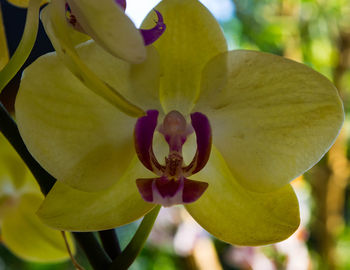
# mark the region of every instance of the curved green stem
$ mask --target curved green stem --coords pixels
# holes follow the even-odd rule
[[[103,270],[107,269],[110,265],[111,261],[106,253],[101,247],[93,233],[89,232],[74,232],[73,234],[75,238],[81,247],[84,251],[92,267],[96,270]]]
[[[35,43],[36,38],[38,30],[40,5],[43,0],[30,0],[27,13],[26,22],[22,38],[14,54],[10,60],[7,64],[0,72],[0,93],[4,88],[16,74],[20,69],[23,65],[28,57]]]
[[[144,217],[134,236],[128,245],[118,257],[113,261],[111,266],[108,270],[125,270],[129,268],[139,254],[143,247],[152,229],[161,207],[158,205],[150,212]]]
[[[117,234],[115,229],[111,229],[109,230],[99,231],[98,233],[105,251],[106,251],[109,256],[112,260],[116,258],[120,253],[121,255],[121,250]]]

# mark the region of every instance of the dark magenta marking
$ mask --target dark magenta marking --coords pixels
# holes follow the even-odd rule
[[[152,187],[153,181],[157,178],[149,178],[147,179],[137,179],[136,182],[137,187],[143,199],[148,202],[153,202],[153,191]]]
[[[164,177],[157,178],[155,181],[156,187],[160,194],[163,198],[170,197],[172,197],[176,195],[176,193],[178,193],[180,185],[180,180],[178,180],[170,179],[170,180],[163,176]]]
[[[199,199],[208,187],[208,183],[194,180],[186,179],[184,183],[183,196],[183,202],[186,203],[191,203]]]
[[[126,6],[126,0],[115,0],[115,1],[125,12]]]
[[[139,159],[145,167],[154,172],[154,166],[161,167],[161,166],[157,161],[154,154],[152,145],[154,132],[157,125],[158,114],[159,114],[157,110],[147,110],[147,115],[142,117],[137,120],[134,131],[134,137],[135,149]]]
[[[155,26],[151,29],[141,29],[139,30],[143,38],[144,42],[144,43],[146,46],[151,44],[155,42],[164,32],[166,28],[166,26],[164,23],[163,17],[161,13],[158,11],[154,9],[155,13],[156,12],[158,19]]]
[[[204,168],[204,167],[208,161],[210,154],[211,150],[212,138],[212,133],[210,124],[208,118],[202,113],[197,112],[191,114],[191,120],[192,126],[196,134],[197,150],[193,160],[188,166],[184,168],[184,171],[190,172],[190,175],[194,174]]]
[[[159,164],[154,154],[152,145],[154,133],[157,126],[157,122],[159,114],[157,110],[148,110],[147,115],[138,119],[135,126],[134,136],[136,152],[140,160],[145,167],[159,175],[159,178],[139,179],[136,180],[137,187],[143,199],[148,202],[160,204],[164,206],[170,206],[176,204],[191,203],[199,199],[208,187],[208,183],[188,179],[187,177],[201,170],[207,163],[211,152],[212,132],[208,118],[203,114],[198,112],[191,114],[191,122],[192,126],[186,124],[185,120],[181,114],[175,111],[170,112],[165,118],[163,123],[158,129],[164,136],[169,145],[170,150],[166,162],[165,167]],[[197,151],[191,163],[184,168],[182,162],[182,146],[188,136],[194,130],[196,134]]]

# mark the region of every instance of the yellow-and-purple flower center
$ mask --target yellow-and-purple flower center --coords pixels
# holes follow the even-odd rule
[[[160,177],[152,178],[137,179],[136,182],[138,189],[142,197],[145,201],[168,206],[179,204],[191,203],[200,198],[208,186],[207,183],[186,178],[200,171],[206,164],[209,158],[211,148],[212,136],[211,128],[208,118],[203,114],[198,112],[191,114],[191,124],[187,123],[183,115],[177,111],[171,111],[165,117],[162,124],[157,127],[158,117],[158,111],[154,110],[148,110],[146,116],[139,118],[135,127],[134,136],[136,152],[139,159],[145,167]],[[165,165],[161,165],[154,154],[152,145],[154,133],[156,129],[163,135],[169,146],[169,153],[165,160]],[[195,131],[196,137],[197,149],[193,159],[190,164],[185,165],[183,159],[182,148],[188,136]]]

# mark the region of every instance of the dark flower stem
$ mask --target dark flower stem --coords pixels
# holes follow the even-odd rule
[[[86,255],[92,267],[96,270],[107,270],[111,263],[111,261],[107,254],[101,247],[93,233],[89,232],[74,232],[73,234],[76,240]]]
[[[113,261],[111,266],[110,266],[109,270],[127,270],[135,260],[141,251],[152,229],[157,216],[160,210],[161,206],[157,205],[155,208],[144,217],[135,234],[132,239],[127,246],[119,256]]]
[[[118,237],[116,232],[115,229],[111,229],[109,230],[99,231],[99,236],[100,238],[105,251],[106,251],[110,258],[113,260],[120,254],[121,254],[121,249],[119,243]]]

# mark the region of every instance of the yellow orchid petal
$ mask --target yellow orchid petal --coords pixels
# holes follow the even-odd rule
[[[18,256],[27,260],[45,262],[59,261],[69,258],[60,232],[52,230],[41,222],[38,218],[35,213],[43,199],[43,195],[41,193],[38,185],[35,180],[18,155],[2,135],[0,135],[0,208],[1,232],[4,244],[14,253]],[[74,249],[74,245],[70,246]]]
[[[0,195],[9,193],[15,193],[17,189],[20,189],[25,183],[27,178],[28,170],[24,163],[20,159],[17,155],[13,155],[13,153],[7,153],[1,149],[0,156]],[[1,134],[0,137],[4,137]],[[0,138],[0,141],[4,139]]]
[[[91,90],[108,101],[119,109],[125,113],[134,117],[138,117],[143,115],[144,111],[127,100],[119,93],[120,89],[116,89],[100,79],[92,70],[87,67],[77,53],[74,46],[74,41],[70,32],[74,31],[72,27],[69,26],[65,16],[65,2],[62,0],[55,0],[42,11],[41,16],[45,29],[45,30],[54,46],[58,55],[65,64],[75,76]]]
[[[141,197],[136,186],[136,179],[142,176],[153,176],[153,174],[147,171],[135,157],[125,175],[114,185],[108,189],[102,191],[89,193],[70,188],[63,184],[57,182],[46,198],[38,212],[39,217],[43,222],[51,227],[62,230],[79,231],[90,231],[111,229],[134,221],[141,217],[151,210],[156,205],[145,202]]]
[[[68,70],[55,54],[51,53],[41,57],[37,60],[24,71],[18,95],[16,101],[16,117],[20,132],[29,150],[44,168],[58,179],[73,187],[84,190],[93,191],[106,188],[114,183],[123,175],[131,160],[134,152],[133,139],[133,132],[135,121],[89,90]],[[126,62],[113,57],[98,46],[93,42],[89,42],[79,48],[80,55],[95,72],[103,75],[105,80],[113,86],[122,89],[126,93],[143,93],[140,89],[135,88],[137,82],[140,82],[138,86],[147,89],[154,83],[151,79],[147,81],[138,75],[139,69],[147,69],[146,61],[142,66],[135,67]],[[128,77],[137,77],[136,82],[130,83]],[[150,67],[154,66],[150,59]]]
[[[75,47],[80,44],[89,40],[91,40],[91,37],[81,31],[76,30],[73,25],[67,23],[65,30],[65,35],[64,39],[67,44],[70,44]],[[47,7],[43,8],[40,14],[40,18],[45,28],[45,30],[50,38],[53,45],[60,48],[58,39],[55,35],[55,30],[56,29],[52,28],[52,24],[50,16],[51,16],[51,10],[50,12],[51,7]],[[66,22],[66,20],[61,20]]]
[[[7,167],[6,164],[0,163],[0,221],[2,221],[4,217],[16,207],[18,194],[16,188],[17,180],[16,182],[12,181],[12,176]],[[19,183],[22,184],[24,183]]]
[[[9,213],[16,210],[20,198],[22,194],[26,194],[28,193],[41,195],[41,193],[38,185],[34,178],[24,163],[16,152],[13,148],[8,142],[2,134],[0,134],[0,221]]]
[[[23,185],[27,169],[24,164],[17,155],[15,151],[6,140],[4,136],[0,133],[0,194],[2,195],[13,191]]]
[[[100,45],[112,54],[117,57],[133,63],[140,63],[146,59],[146,49],[141,34],[130,19],[125,14],[115,0],[83,0],[67,0],[73,13],[84,30]]]
[[[41,194],[39,187],[32,175],[25,164],[14,149],[1,133],[0,136],[0,196],[5,195],[11,195],[17,196],[22,193],[36,193]]]
[[[249,191],[243,188],[232,175],[223,158],[217,149],[213,147],[210,159],[204,170],[193,177],[209,183],[209,187],[198,201],[194,203],[186,205],[186,208],[196,221],[204,228],[219,239],[232,244],[253,246],[256,245],[263,245],[276,242],[281,241],[289,237],[298,227],[300,222],[298,201],[292,188],[288,185],[275,192],[269,193],[257,193]]]
[[[159,53],[162,64],[163,72],[160,83],[160,99],[165,112],[173,110],[177,110],[186,115],[190,112],[194,101],[198,97],[201,72],[206,63],[214,56],[227,50],[226,40],[218,23],[206,8],[197,0],[165,0],[155,7],[163,15],[165,23],[167,27],[165,32],[154,44]],[[142,28],[149,28],[153,26],[156,16],[155,12],[151,11],[142,25]]]
[[[131,65],[130,74],[129,80],[131,84],[130,90],[125,94],[126,97],[145,110],[154,109],[159,110],[157,111],[162,112],[162,109],[159,98],[159,87],[161,75],[160,61],[158,51],[150,44],[147,48],[147,59],[143,63],[139,64]]]
[[[159,94],[160,64],[159,56],[157,50],[152,46],[147,46],[147,58],[142,64],[131,64],[114,57],[104,50],[96,43],[91,43],[80,46],[76,49],[80,57],[89,68],[101,79],[113,87],[119,90],[122,95],[144,110],[153,109],[162,110],[159,100]]]
[[[147,58],[141,64],[131,64],[114,57],[94,43],[82,48],[77,49],[77,53],[87,67],[104,82],[116,89],[118,89],[119,93],[128,100],[132,100],[139,107],[144,107],[145,110],[152,108],[160,110],[159,95],[160,62],[157,50],[152,46],[147,46]],[[88,40],[88,36],[72,29],[68,27],[66,32],[73,44],[77,45]],[[41,17],[45,25],[46,29],[51,29],[51,23],[49,19],[50,9],[46,8],[41,12]],[[53,39],[57,38],[51,33],[52,40]],[[115,65],[120,66],[120,68],[116,69]],[[99,64],[99,68],[95,67]],[[125,87],[126,84],[130,87]]]
[[[8,0],[6,1],[18,7],[25,8],[27,8],[29,4],[29,1],[31,0]],[[50,1],[46,1],[44,0],[41,2],[41,6],[42,5],[49,2]]]
[[[342,125],[344,118],[342,103],[336,89],[328,79],[306,66],[284,58],[266,53],[250,51],[231,51],[215,57],[207,66],[203,73],[202,92],[194,111],[200,111],[207,115],[211,123],[213,131],[213,142],[222,154],[236,179],[245,187],[252,190],[266,192],[282,187],[318,162],[335,140]]]
[[[6,65],[9,59],[9,54],[8,50],[7,43],[3,21],[1,7],[1,3],[0,5],[0,70]]]
[[[36,210],[42,201],[43,197],[42,195],[27,194],[22,196],[18,208],[7,215],[3,220],[1,229],[3,242],[14,254],[26,260],[41,262],[52,262],[65,260],[69,258],[63,238],[60,231],[56,231],[48,227],[41,222],[35,213]],[[72,239],[69,237],[70,248],[75,248],[72,244]]]

